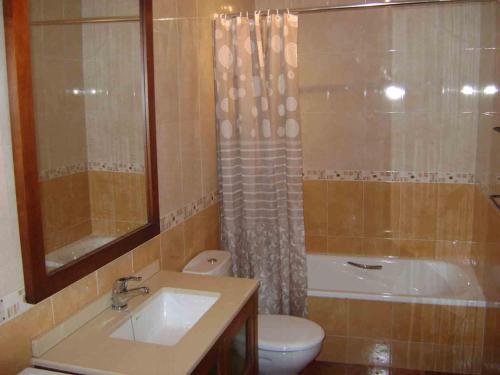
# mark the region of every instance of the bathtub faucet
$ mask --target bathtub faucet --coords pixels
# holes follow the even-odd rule
[[[380,270],[384,267],[381,265],[370,265],[362,264],[354,262],[348,261],[347,264],[348,264],[355,267],[368,270]]]

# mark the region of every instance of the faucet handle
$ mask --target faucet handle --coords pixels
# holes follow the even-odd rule
[[[117,293],[126,292],[128,289],[128,282],[131,281],[141,281],[143,277],[137,276],[126,276],[128,277],[123,277],[116,280],[114,285],[113,292],[119,292]]]

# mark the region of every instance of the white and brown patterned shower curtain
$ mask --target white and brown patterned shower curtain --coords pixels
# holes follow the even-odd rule
[[[302,161],[298,100],[298,60],[297,51],[298,17],[291,14],[260,16],[256,14],[254,18],[245,17],[227,18],[220,16],[215,20],[215,50],[218,132],[218,159],[220,187],[222,198],[222,242],[225,249],[231,251],[233,258],[233,270],[236,276],[260,279],[261,283],[259,297],[260,313],[305,315],[307,281],[304,236]]]

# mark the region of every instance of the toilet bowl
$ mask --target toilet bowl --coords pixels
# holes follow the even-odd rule
[[[267,375],[286,375],[297,374],[316,358],[320,351],[325,334],[323,330],[318,324],[303,318],[281,315],[258,315],[258,341],[259,363],[260,374]]]
[[[322,328],[317,324],[304,318],[282,315],[258,315],[258,337],[259,373],[263,375],[290,375],[297,374],[307,366],[319,354],[325,334]],[[194,258],[184,267],[183,272],[194,274],[221,276],[231,276],[231,257],[229,252],[218,250],[209,250],[201,253]],[[240,338],[240,340],[236,339],[236,349],[244,354],[244,340]]]

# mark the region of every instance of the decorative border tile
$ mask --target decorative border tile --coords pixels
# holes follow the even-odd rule
[[[83,163],[45,170],[40,171],[39,176],[40,181],[45,181],[60,177],[66,176],[78,173],[90,171],[106,171],[110,172],[133,173],[144,173],[145,169],[144,164],[134,163],[119,163],[97,162],[86,162],[88,163]]]
[[[107,171],[112,172],[133,173],[144,173],[145,169],[144,164],[136,163],[124,163],[94,162],[88,162],[88,171]]]
[[[351,170],[305,170],[303,174],[305,180],[351,181],[371,181],[394,182],[436,183],[467,184],[471,184],[475,183],[475,175],[471,173],[455,172],[424,172],[402,171],[373,171]]]
[[[391,182],[395,182],[400,180],[400,172],[396,171],[362,171],[360,172],[362,181],[372,181]]]
[[[72,165],[56,168],[39,171],[39,178],[41,181],[45,181],[60,177],[66,176],[87,171],[87,163],[81,163],[79,164]]]
[[[428,183],[434,183],[438,182],[437,177],[438,173],[436,172],[416,172],[407,171],[403,172],[400,172],[400,177],[399,181],[402,182]]]
[[[185,206],[173,211],[169,212],[166,216],[162,217],[160,223],[160,227],[162,232],[170,229],[184,222],[193,216],[205,209],[219,202],[219,195],[218,191],[214,191],[202,197],[195,201],[190,203]]]
[[[470,173],[453,173],[446,172],[442,173],[438,173],[437,177],[437,181],[440,183],[450,183],[467,184],[471,184],[475,183],[475,175]]]

